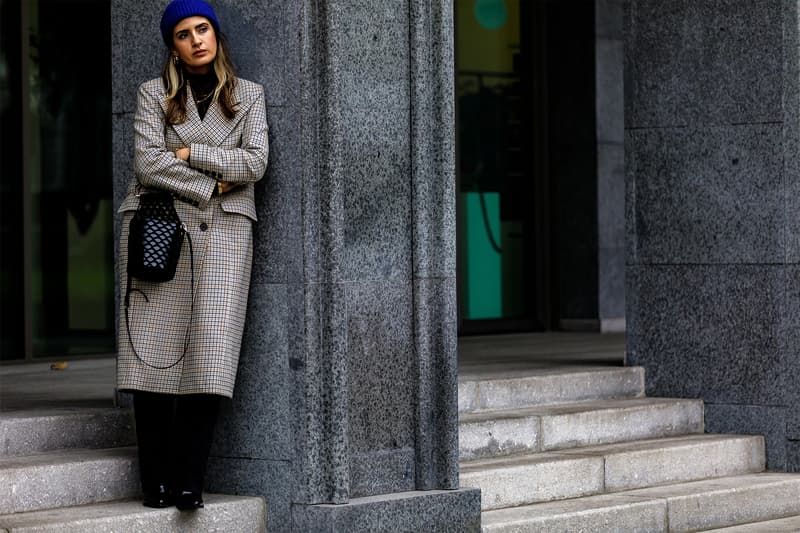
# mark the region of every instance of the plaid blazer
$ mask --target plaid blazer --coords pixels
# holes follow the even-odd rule
[[[135,138],[134,177],[119,211],[123,217],[119,253],[120,291],[120,313],[117,379],[119,389],[179,394],[208,393],[232,397],[246,313],[252,258],[252,224],[256,219],[253,184],[264,176],[268,155],[268,129],[263,88],[257,84],[238,78],[234,98],[238,114],[232,119],[226,119],[216,101],[211,103],[202,121],[199,116],[195,103],[189,91],[186,122],[176,125],[166,125],[166,96],[161,79],[154,79],[140,85],[134,124]],[[164,189],[176,196],[175,207],[191,237],[193,254],[185,240],[175,279],[165,283],[154,283],[133,279],[129,310],[130,338],[125,320],[124,297],[127,290],[127,246],[129,222],[138,206],[139,188]],[[241,185],[221,196],[212,196],[217,181],[233,182]],[[154,369],[142,363],[132,352],[132,340],[140,357],[153,366],[166,366],[178,360],[187,348],[185,358],[170,369]],[[174,152],[187,145],[190,149],[189,163],[176,158]],[[194,265],[194,287],[192,283],[192,258]]]

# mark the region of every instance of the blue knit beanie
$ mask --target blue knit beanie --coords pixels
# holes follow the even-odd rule
[[[172,48],[173,44],[173,37],[172,33],[176,25],[182,20],[188,17],[195,16],[202,16],[207,18],[211,23],[217,33],[220,33],[220,26],[213,9],[209,4],[202,0],[173,0],[165,9],[162,16],[160,24],[160,28],[164,42],[168,48]]]

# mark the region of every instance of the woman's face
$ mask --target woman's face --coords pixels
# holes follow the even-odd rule
[[[180,58],[188,72],[195,74],[199,74],[208,72],[217,54],[217,41],[214,28],[207,18],[199,16],[193,16],[181,20],[175,27],[173,31],[173,50]]]

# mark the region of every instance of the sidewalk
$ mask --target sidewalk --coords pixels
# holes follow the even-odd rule
[[[0,366],[0,411],[7,411],[29,409],[50,409],[84,407],[111,407],[114,403],[115,375],[116,362],[114,358],[81,360],[67,360],[67,368],[63,370],[51,370],[49,362]]]

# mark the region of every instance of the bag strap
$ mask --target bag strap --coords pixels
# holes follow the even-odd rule
[[[193,255],[193,246],[190,232],[187,231],[185,225],[182,224],[182,230],[188,241],[190,252],[191,280],[191,292],[192,296],[191,300],[190,317],[185,334],[184,349],[180,358],[170,365],[164,366],[157,366],[146,362],[138,353],[136,349],[131,335],[129,319],[129,314],[130,294],[135,291],[140,292],[147,302],[150,302],[146,294],[139,289],[131,289],[132,278],[129,271],[127,275],[127,285],[124,303],[125,307],[125,313],[126,327],[128,339],[134,354],[139,361],[150,368],[161,370],[172,368],[182,361],[185,357],[189,342],[189,334],[193,317],[195,290],[195,283]]]

